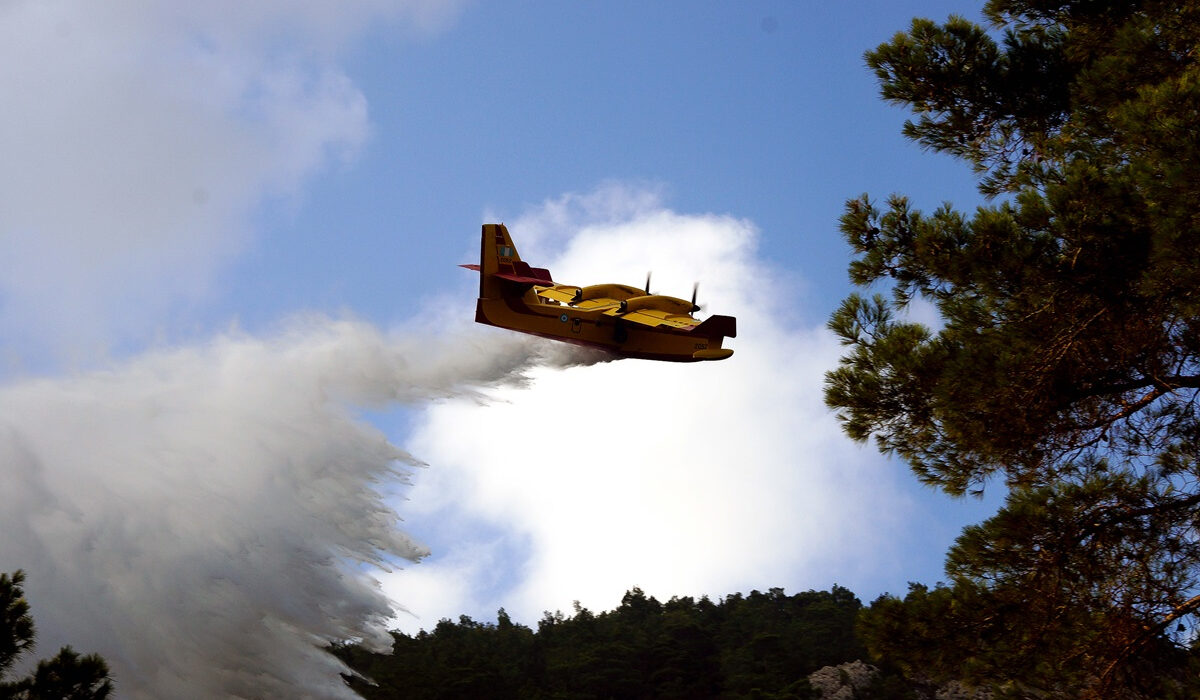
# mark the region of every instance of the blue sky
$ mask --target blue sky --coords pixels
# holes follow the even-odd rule
[[[110,655],[129,697],[282,693],[297,685],[343,696],[335,665],[308,641],[354,635],[377,641],[388,626],[412,631],[462,613],[489,620],[501,605],[526,625],[552,609],[610,608],[635,584],[660,597],[847,585],[863,599],[940,578],[942,555],[963,524],[984,518],[997,501],[955,501],[920,487],[904,466],[843,438],[821,399],[821,379],[840,351],[823,323],[850,288],[837,220],[846,198],[904,192],[921,208],[980,205],[969,168],[902,139],[903,110],[882,103],[861,55],[919,16],[979,18],[979,2],[437,2],[430,0],[173,4],[18,1],[0,10],[0,60],[18,68],[0,77],[7,107],[0,124],[0,330],[0,455],[14,487],[0,498],[0,571],[24,567],[46,649],[63,642]],[[640,282],[653,269],[656,291],[684,296],[696,279],[709,310],[739,317],[736,354],[726,362],[672,367],[637,361],[602,363],[472,323],[475,277],[457,266],[477,254],[480,223],[505,220],[525,258],[568,282]]]
[[[768,2],[764,3],[473,3],[440,32],[414,37],[385,24],[345,49],[343,68],[369,101],[370,135],[352,163],[324,169],[294,202],[273,213],[252,252],[231,269],[228,313],[271,319],[298,306],[336,310],[342,304],[373,318],[395,322],[406,315],[391,299],[448,284],[433,261],[457,260],[471,251],[481,213],[510,219],[526,208],[568,192],[585,192],[611,180],[661,186],[670,205],[680,211],[725,213],[750,219],[763,231],[761,254],[794,272],[819,294],[819,302],[799,310],[809,318],[823,318],[848,289],[844,271],[848,253],[835,225],[845,199],[860,193],[908,192],[931,209],[943,201],[978,202],[967,166],[927,153],[898,136],[905,113],[880,102],[874,78],[864,66],[862,54],[904,27],[918,13],[941,19],[954,12],[977,17],[977,2],[845,3]],[[269,297],[247,305],[256,293]]]

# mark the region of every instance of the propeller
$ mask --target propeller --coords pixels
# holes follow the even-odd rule
[[[699,284],[698,281],[694,283],[693,288],[691,300],[692,308],[692,313],[702,310],[701,306],[697,304],[698,288]]]
[[[649,270],[647,273],[645,285],[645,294],[650,296],[650,289],[651,273]]]

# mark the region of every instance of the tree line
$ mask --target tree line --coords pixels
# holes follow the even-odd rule
[[[855,632],[855,621],[864,606],[851,591],[836,585],[830,590],[786,595],[782,589],[729,595],[716,601],[677,596],[663,603],[636,588],[626,593],[616,610],[595,613],[576,604],[573,614],[546,613],[533,629],[514,622],[500,609],[496,623],[481,623],[463,615],[456,623],[445,618],[432,629],[411,636],[393,631],[394,645],[391,655],[373,654],[353,644],[339,645],[334,652],[361,676],[347,678],[352,687],[369,700],[388,698],[715,698],[720,697],[819,698],[806,679],[815,670],[866,657],[866,649]],[[873,692],[884,692],[899,679],[879,677]],[[894,694],[861,697],[902,697]]]

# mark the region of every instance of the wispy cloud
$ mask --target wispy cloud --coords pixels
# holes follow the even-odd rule
[[[366,98],[337,65],[336,53],[346,40],[375,20],[435,27],[453,17],[456,4],[418,0],[358,0],[343,3],[291,2],[236,3],[110,2],[16,0],[0,9],[0,62],[13,69],[0,73],[0,92],[7,96],[0,122],[0,220],[0,332],[7,354],[29,358],[44,354],[93,355],[107,343],[132,334],[140,341],[172,304],[208,295],[216,271],[242,249],[250,233],[249,216],[266,197],[292,197],[309,177],[332,160],[352,158],[369,134]]]

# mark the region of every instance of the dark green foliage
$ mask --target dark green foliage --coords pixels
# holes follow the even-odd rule
[[[811,591],[789,596],[780,589],[729,596],[715,603],[706,598],[673,598],[664,604],[635,588],[626,594],[617,610],[596,614],[577,605],[573,616],[546,613],[535,631],[512,622],[502,609],[497,624],[481,624],[463,616],[457,624],[444,619],[433,631],[412,637],[394,632],[395,644],[392,656],[372,655],[353,645],[339,647],[335,653],[377,685],[353,679],[350,684],[367,698],[708,698],[723,697],[812,698],[806,676],[817,669],[861,658],[866,652],[854,634],[854,620],[863,606],[849,590],[836,586],[829,592]]]
[[[432,632],[422,632],[415,637],[394,633],[393,653],[389,656],[373,654],[353,645],[339,646],[335,652],[357,671],[362,673],[378,685],[370,685],[356,678],[350,684],[366,697],[461,698],[520,698],[530,679],[541,677],[543,673],[534,645],[534,635],[529,628],[514,624],[501,609],[497,625],[480,623],[461,615],[458,624],[443,619]]]
[[[1200,692],[1180,679],[1196,677],[1188,644],[1200,605],[1200,447],[1200,215],[1200,1],[993,0],[985,6],[991,32],[956,17],[943,24],[922,20],[866,56],[886,99],[914,110],[904,134],[932,149],[966,159],[978,170],[982,192],[1001,199],[969,216],[945,206],[931,214],[919,213],[903,196],[891,196],[882,209],[866,195],[849,202],[840,225],[856,256],[849,275],[859,286],[891,285],[892,296],[850,296],[829,322],[848,348],[839,368],[827,375],[826,396],[850,435],[903,457],[924,482],[961,496],[1002,480],[1010,491],[1005,509],[980,526],[968,528],[949,554],[947,590],[914,589],[904,601],[876,602],[867,628],[909,639],[906,653],[879,634],[868,635],[872,649],[905,657],[907,670],[944,678],[956,673],[1016,690],[1069,696],[1150,697]],[[902,321],[897,313],[918,296],[937,306],[944,324],[935,330]]]
[[[107,665],[98,655],[92,654],[80,656],[68,646],[62,648],[53,659],[39,661],[31,678],[19,684],[23,691],[16,694],[17,698],[32,700],[50,699],[93,700],[102,700],[109,697],[112,691],[112,684],[108,677]]]
[[[900,675],[928,691],[952,681],[990,688],[1002,697],[1103,698],[1194,698],[1200,695],[1200,658],[1193,652],[1149,634],[1142,643],[1147,647],[1134,662],[1113,663],[1129,653],[1128,640],[1147,632],[1128,616],[1102,605],[1084,606],[1052,588],[1044,598],[1044,590],[1010,585],[989,586],[967,578],[958,578],[952,586],[931,589],[915,583],[903,599],[885,595],[876,600],[860,617],[859,632],[872,657],[898,668]]]
[[[19,570],[11,575],[0,574],[0,698],[10,698],[16,700],[103,700],[109,697],[113,688],[105,662],[97,655],[80,656],[69,647],[63,647],[53,659],[39,661],[31,676],[13,681],[2,680],[19,656],[33,648],[35,629],[28,605],[23,596],[24,573]]]
[[[0,636],[0,678],[7,674],[18,657],[33,646],[34,628],[28,604],[23,597],[22,586],[24,582],[24,573],[19,570],[11,575],[0,573],[0,624],[4,631]]]
[[[1195,429],[1185,408],[1200,385],[1196,315],[1200,302],[1200,224],[1195,213],[1200,191],[1200,67],[1195,46],[1200,27],[1198,3],[1147,4],[1122,22],[1116,9],[1104,14],[1101,26],[1079,25],[1074,2],[1015,17],[1028,3],[992,2],[989,15],[1013,18],[1004,51],[983,31],[957,19],[942,27],[923,21],[868,56],[884,83],[885,97],[910,104],[921,115],[907,130],[924,144],[971,159],[1013,195],[1010,200],[966,216],[947,207],[925,216],[897,195],[881,211],[866,196],[849,202],[841,226],[857,255],[850,276],[859,285],[891,280],[896,296],[879,304],[854,296],[835,314],[832,324],[852,350],[829,380],[828,398],[855,437],[877,436],[885,448],[899,452],[932,481],[958,493],[999,470],[1016,483],[1039,479],[1066,457],[1092,449],[1129,456],[1153,454],[1178,430]],[[1048,31],[1055,34],[1056,55],[1039,84],[1013,83],[1007,66],[1023,59],[1010,53]],[[940,333],[925,335],[893,319],[894,310],[919,294],[936,304],[946,323]],[[1029,117],[1017,100],[1051,89],[1071,96],[1055,102],[1050,117]],[[1008,86],[1007,92],[986,87],[994,81]]]

